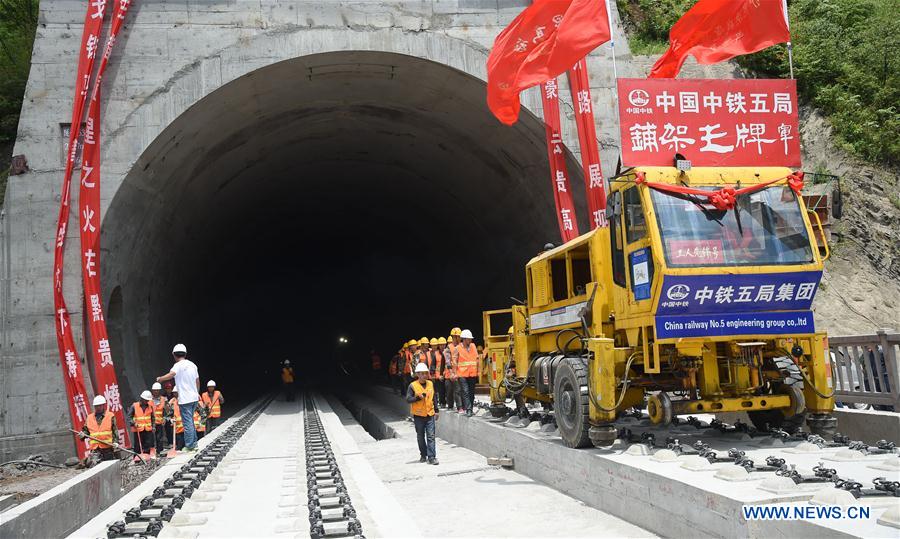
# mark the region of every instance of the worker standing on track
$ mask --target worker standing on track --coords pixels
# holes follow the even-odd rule
[[[140,400],[132,404],[126,416],[131,420],[133,437],[133,448],[141,454],[148,453],[155,447],[154,429],[153,425],[154,417],[154,407],[151,402],[152,398],[151,392],[144,390],[140,396]]]
[[[460,345],[456,347],[457,355],[457,371],[463,391],[462,392],[466,416],[472,416],[473,412],[475,393],[475,387],[478,377],[478,354],[477,349],[473,342],[474,338],[470,330],[466,329],[461,332],[460,337],[462,341]]]
[[[439,339],[432,339],[432,362],[431,377],[435,385],[436,401],[435,405],[438,409],[445,405],[444,378],[444,357],[443,350],[447,341],[442,337]]]
[[[420,455],[420,462],[427,462],[433,465],[439,464],[436,457],[435,424],[439,413],[434,404],[434,385],[432,381],[427,379],[429,373],[427,365],[420,363],[415,368],[417,379],[408,386],[405,399],[410,403],[410,412],[414,421]]]
[[[162,388],[161,384],[157,382],[152,385],[151,390],[151,398],[150,402],[153,407],[154,433],[155,447],[157,454],[161,454],[164,449],[164,444],[170,435],[166,433],[164,411],[167,400],[161,393]]]
[[[178,402],[178,391],[177,387],[173,387],[170,393],[170,397],[167,402],[164,414],[168,421],[169,428],[174,430],[175,436],[173,443],[177,451],[183,449],[185,445],[184,432],[184,426],[182,418],[181,409]]]
[[[188,419],[184,428],[184,440],[186,452],[197,451],[197,435],[191,419],[198,404],[200,390],[199,373],[196,365],[187,358],[187,350],[184,344],[178,344],[172,349],[175,362],[168,374],[156,378],[156,382],[160,382],[174,378],[179,400],[178,399],[181,417]]]
[[[225,401],[223,395],[216,388],[216,384],[214,380],[209,380],[207,384],[207,392],[201,394],[200,401],[202,406],[207,409],[207,417],[205,425],[207,432],[211,432],[219,423],[221,416],[221,407]]]
[[[83,430],[79,435],[79,439],[85,439],[85,435],[89,435],[93,439],[88,439],[90,451],[102,461],[117,459],[115,452],[119,449],[118,438],[118,431],[114,414],[107,411],[107,401],[103,395],[97,395],[93,401],[94,411],[87,416]]]
[[[286,402],[292,402],[295,400],[295,380],[294,371],[289,360],[284,360],[281,372],[281,378]]]

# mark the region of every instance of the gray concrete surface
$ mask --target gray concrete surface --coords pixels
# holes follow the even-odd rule
[[[750,482],[734,483],[714,478],[715,471],[732,464],[718,464],[705,471],[691,471],[681,468],[680,463],[656,463],[645,457],[626,455],[627,444],[618,443],[610,449],[573,449],[565,447],[557,435],[507,426],[495,420],[478,417],[469,418],[448,411],[442,417],[438,430],[439,437],[489,457],[505,456],[514,458],[516,471],[604,511],[664,536],[677,537],[767,537],[778,536],[801,537],[894,537],[896,530],[877,524],[875,519],[896,499],[886,498],[860,502],[872,505],[872,519],[865,521],[747,521],[742,516],[742,506],[750,504],[805,504],[815,494],[814,490],[801,489],[788,494],[773,494],[758,488],[764,478],[774,474],[758,474]],[[761,464],[767,455],[785,457],[807,476],[820,460],[838,470],[840,476],[870,484],[873,477],[886,475],[890,480],[900,480],[900,472],[888,472],[868,467],[883,460],[884,456],[862,458],[852,462],[827,461],[838,449],[802,454],[789,452],[797,441],[784,446],[751,444],[734,436],[718,437],[707,431],[703,438],[723,456],[730,447],[738,447]],[[407,405],[384,387],[371,387],[364,397],[357,392],[352,398],[371,410],[377,410],[369,401],[376,401],[395,415],[406,413]],[[692,425],[667,432],[655,429],[660,439],[672,434],[688,446],[697,438],[698,432]],[[643,430],[641,424],[634,422],[627,425],[637,433]]]
[[[107,461],[70,479],[37,497],[0,514],[0,538],[46,538],[66,536],[123,496],[118,461]]]
[[[317,262],[278,258],[292,237],[310,253],[332,254],[334,242],[351,241],[362,225],[369,235],[341,272],[315,267],[310,278],[320,285],[302,289],[345,291],[347,282],[384,282],[386,268],[410,256],[409,245],[450,237],[469,246],[469,265],[496,267],[497,272],[469,272],[468,296],[505,301],[510,292],[497,283],[522,283],[520,267],[545,241],[557,237],[537,90],[526,91],[521,122],[511,129],[500,125],[485,108],[485,59],[496,34],[530,2],[526,0],[216,0],[208,3],[173,0],[135,3],[104,78],[102,130],[103,298],[123,399],[128,402],[168,365],[168,352],[176,339],[191,343],[201,370],[215,375],[213,358],[250,348],[250,341],[269,330],[270,316],[258,327],[236,326],[239,308],[257,312],[293,309],[268,300],[281,294],[299,270]],[[40,3],[40,20],[14,153],[26,155],[31,171],[9,179],[0,228],[0,446],[4,458],[18,457],[46,444],[63,453],[72,453],[72,443],[60,434],[69,421],[55,341],[51,287],[52,257],[63,164],[63,129],[70,120],[76,62],[85,4],[75,0],[45,0]],[[616,149],[610,50],[603,46],[588,58],[605,171],[614,170]],[[68,226],[65,285],[75,335],[82,336],[77,210]],[[436,261],[443,252],[436,247],[417,251],[416,257],[435,261],[427,282],[452,283],[463,267]],[[357,287],[316,307],[368,302],[384,306],[394,295]],[[562,83],[563,138],[573,150],[578,148],[569,92]],[[456,301],[448,288],[447,312],[476,321],[482,305]],[[568,157],[583,228],[586,223],[577,150]],[[395,218],[398,210],[422,204],[429,206],[418,224]],[[253,237],[257,270],[247,273],[239,246]],[[307,234],[326,223],[334,234],[324,240]],[[628,59],[627,45],[617,25],[619,56]],[[394,278],[414,282],[422,272],[412,271]],[[232,336],[227,349],[216,341],[222,333]],[[620,77],[631,74],[627,65],[619,65]]]

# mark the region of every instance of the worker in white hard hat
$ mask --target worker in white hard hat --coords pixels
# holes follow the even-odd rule
[[[439,411],[435,401],[435,389],[433,383],[429,378],[429,367],[425,362],[416,364],[415,371],[416,379],[409,384],[406,393],[406,400],[410,405],[410,412],[414,422],[420,456],[419,462],[427,462],[433,465],[437,465],[435,437],[435,426]]]
[[[281,373],[281,379],[286,401],[290,402],[295,400],[295,375],[290,360],[285,359],[283,362]]]
[[[126,414],[131,423],[131,428],[133,435],[133,449],[142,454],[146,453],[155,455],[155,445],[153,421],[154,409],[151,401],[153,397],[150,391],[145,390],[141,394],[139,400],[133,403]]]
[[[103,395],[97,395],[93,401],[94,412],[88,414],[82,433],[79,434],[79,438],[87,441],[90,451],[102,460],[113,460],[117,458],[115,452],[119,448],[118,431],[114,414],[107,411],[107,401]]]
[[[198,405],[200,390],[200,381],[197,367],[191,360],[187,359],[187,347],[183,344],[176,344],[172,351],[175,362],[168,373],[157,378],[156,382],[163,382],[174,378],[177,391],[181,417],[185,418],[184,425],[184,448],[186,452],[197,451],[197,434],[193,422],[194,412]]]
[[[206,411],[206,417],[205,428],[207,433],[211,432],[218,424],[221,419],[221,406],[224,404],[225,400],[221,392],[217,390],[216,382],[210,379],[207,384],[207,391],[201,394],[200,401],[202,406]]]
[[[473,411],[475,394],[475,388],[478,377],[478,350],[473,342],[474,338],[472,332],[467,329],[463,329],[460,334],[461,343],[456,347],[457,361],[456,365],[462,391],[464,407],[467,416],[473,415]]]
[[[166,397],[162,394],[162,386],[158,381],[151,386],[151,398],[150,402],[153,407],[154,438],[155,442],[155,448],[157,455],[161,454],[165,448],[164,445],[167,441],[171,445],[170,435],[165,427],[166,423],[164,416],[164,409],[167,401]]]

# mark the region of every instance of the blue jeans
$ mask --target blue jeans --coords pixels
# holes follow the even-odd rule
[[[189,403],[179,403],[179,407],[182,419],[184,431],[184,443],[186,448],[191,449],[196,448],[197,440],[197,434],[195,428],[193,419],[195,410],[197,406],[197,401]]]
[[[419,449],[421,457],[431,459],[436,458],[435,430],[435,420],[434,416],[413,416]]]

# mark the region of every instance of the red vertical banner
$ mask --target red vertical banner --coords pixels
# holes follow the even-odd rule
[[[605,212],[606,206],[606,195],[597,140],[587,67],[583,58],[573,68],[568,71],[568,77],[575,115],[581,154],[588,207],[591,217],[591,229],[608,226]]]
[[[56,230],[56,239],[54,251],[54,315],[58,347],[72,425],[74,430],[81,430],[89,411],[86,389],[84,385],[81,366],[72,332],[70,317],[63,293],[63,272],[66,234],[70,213],[71,183],[76,158],[77,142],[91,75],[95,61],[106,6],[105,2],[90,2],[86,11],[80,47],[68,149]],[[75,441],[79,458],[83,458],[88,443]]]
[[[565,157],[564,146],[561,135],[557,79],[553,78],[541,84],[542,99],[548,154],[556,211],[562,242],[567,242],[579,235],[578,227]]]
[[[115,413],[119,430],[119,443],[129,448],[131,440],[126,436],[124,410],[116,375],[106,327],[100,287],[100,229],[101,225],[100,194],[101,153],[100,148],[100,99],[103,76],[120,29],[130,6],[131,0],[116,0],[111,27],[91,95],[84,133],[81,178],[79,196],[79,206],[82,272],[87,323],[89,329],[87,341],[91,347],[91,354],[94,364],[95,388],[97,393],[105,396],[109,412]]]

